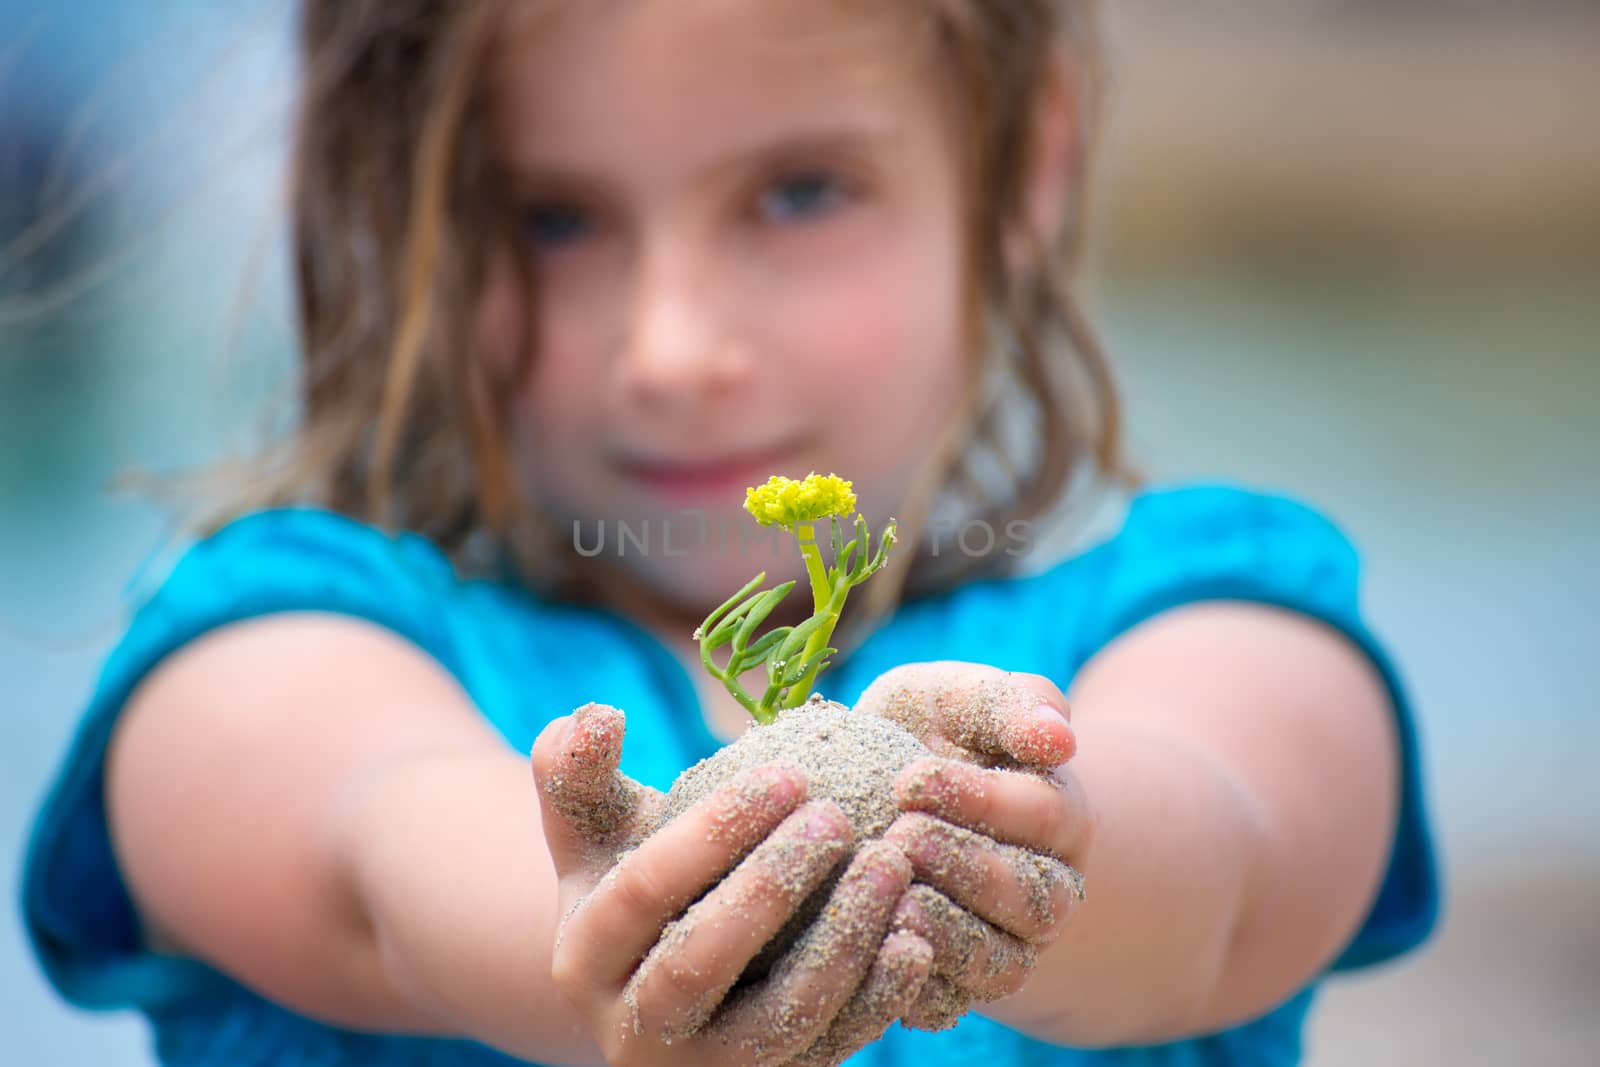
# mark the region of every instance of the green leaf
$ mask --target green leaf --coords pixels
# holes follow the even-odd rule
[[[850,581],[851,586],[859,585],[878,571],[885,565],[888,553],[893,544],[895,526],[892,521],[881,534],[876,554],[860,569],[858,573],[852,575]]]
[[[892,518],[881,534],[879,548],[872,567],[873,572],[880,569],[886,561],[889,552],[895,541],[897,527]]]
[[[764,582],[766,578],[765,572],[761,572],[752,579],[742,588],[711,613],[698,629],[697,634],[703,636],[710,633],[717,625],[723,614],[727,612],[732,606],[745,597]]]
[[[798,657],[787,664],[784,669],[782,679],[785,686],[792,686],[808,674],[815,665],[819,669],[829,655],[838,653],[836,648],[825,647],[806,657]]]
[[[730,643],[735,633],[733,628],[725,624],[701,639],[701,645],[703,649],[714,649],[719,648]]]
[[[825,612],[815,615],[793,628],[774,654],[777,659],[787,660],[799,653],[810,636],[814,632],[829,618],[829,614]]]
[[[734,641],[734,648],[743,650],[759,625],[764,621],[793,588],[796,583],[791,580],[769,591],[759,598],[749,610],[739,628]]]
[[[852,576],[852,584],[859,584],[870,571],[870,561],[869,557],[871,542],[871,536],[864,516],[857,515],[855,529],[855,542],[861,546],[862,555],[857,567]]]
[[[859,539],[853,539],[844,546],[843,553],[840,557],[837,572],[848,581],[852,572],[851,558],[857,553],[861,546]]]
[[[719,645],[728,643],[740,627],[744,618],[766,594],[755,594],[740,604],[721,620],[710,636]]]
[[[744,657],[747,662],[752,664],[759,661],[767,656],[768,652],[787,638],[792,628],[785,626],[773,630],[763,635],[744,650]]]

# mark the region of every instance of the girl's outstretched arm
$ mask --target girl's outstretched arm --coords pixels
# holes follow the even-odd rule
[[[1267,1011],[1310,981],[1352,936],[1378,890],[1398,807],[1398,750],[1384,689],[1375,670],[1353,645],[1318,623],[1273,609],[1237,604],[1206,604],[1175,610],[1143,624],[1103,650],[1081,672],[1072,690],[1071,725],[1028,726],[1034,704],[1069,710],[1049,680],[974,664],[928,663],[888,671],[862,697],[861,706],[883,712],[917,711],[957,758],[909,768],[900,781],[904,814],[887,835],[905,848],[920,878],[966,910],[978,933],[970,936],[913,899],[904,925],[926,933],[935,948],[935,973],[966,979],[958,966],[971,952],[941,951],[945,942],[974,944],[988,960],[1022,942],[1038,949],[1034,966],[1002,975],[1015,992],[984,1010],[1033,1036],[1074,1046],[1144,1044],[1215,1031]],[[1044,762],[1024,751],[1030,741],[1058,740],[1058,766],[1048,778],[974,767],[956,751],[974,740],[1024,764]],[[1058,854],[1085,873],[1087,898],[1076,902],[1070,886],[1013,861],[1014,845]]]
[[[874,1039],[914,998],[928,965],[929,947],[911,934],[883,936],[910,867],[892,847],[863,852],[839,880],[846,901],[813,925],[765,982],[705,1026],[747,959],[795,909],[796,856],[816,853],[818,881],[848,845],[849,824],[832,805],[804,804],[806,784],[798,769],[755,768],[750,789],[772,792],[772,804],[741,793],[732,808],[705,801],[647,838],[608,816],[643,812],[661,797],[616,774],[622,716],[593,706],[546,729],[534,758],[543,788],[559,809],[544,810],[530,763],[493,733],[444,669],[389,632],[341,616],[283,615],[221,629],[172,657],[143,684],[125,709],[108,757],[108,806],[118,860],[155,948],[198,957],[278,1003],[325,1022],[354,1029],[473,1038],[525,1059],[560,1064],[642,1063],[767,1063],[827,1067]],[[702,889],[720,883],[699,906],[712,920],[671,943],[652,946],[665,923]],[[597,889],[620,849],[635,845],[628,859]],[[598,832],[574,834],[574,820]]]
[[[1079,746],[1073,768],[1099,817],[1090,866],[1095,888],[1058,943],[1040,957],[1040,980],[1003,1011],[1025,1027],[1107,1043],[1211,1032],[1263,1014],[1313,980],[1354,936],[1380,888],[1399,809],[1400,759],[1390,699],[1374,665],[1352,642],[1319,622],[1277,608],[1217,602],[1173,610],[1133,630],[1089,662],[1070,691]],[[1074,994],[1090,995],[1073,958],[1090,957],[1129,997],[1105,1002],[1096,1017],[1073,1009]]]
[[[503,744],[440,665],[385,630],[347,617],[279,615],[218,630],[172,657],[144,682],[123,713],[108,759],[107,802],[116,854],[149,935],[158,949],[199,957],[274,1001],[328,1023],[363,1030],[474,1037],[516,1054],[556,1063],[599,1063],[599,1051],[551,980],[550,961],[557,920],[557,892],[526,759]]]

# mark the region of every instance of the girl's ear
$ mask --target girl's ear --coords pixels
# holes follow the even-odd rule
[[[1019,273],[1038,266],[1032,260],[1036,253],[1047,254],[1063,225],[1077,163],[1079,115],[1073,83],[1063,65],[1068,61],[1059,55],[1051,61],[1035,107],[1027,169],[1023,177],[1021,225],[1025,232],[1012,235],[1011,254],[1013,271]]]

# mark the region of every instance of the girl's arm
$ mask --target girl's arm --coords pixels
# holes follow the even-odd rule
[[[701,1032],[689,1032],[718,1006],[747,961],[797,909],[796,878],[820,882],[849,844],[849,821],[830,804],[804,804],[807,784],[798,769],[757,768],[640,843],[631,832],[605,843],[578,836],[568,821],[616,813],[619,797],[650,794],[617,774],[622,716],[592,705],[544,730],[533,766],[492,733],[445,670],[389,632],[341,616],[285,615],[224,628],[174,656],[142,685],[124,712],[108,756],[108,806],[117,856],[154,946],[203,959],[270,999],[321,1021],[359,1030],[469,1037],[527,1059],[562,1064],[612,1063],[694,1067],[748,1063],[753,1049],[798,1067],[835,1062],[876,1037],[915,997],[928,969],[930,948],[912,934],[884,936],[911,867],[892,847],[862,851],[841,876],[830,906],[768,977]],[[711,885],[709,922],[653,948],[662,924]],[[620,846],[638,846],[599,888]],[[542,811],[534,772],[555,805]]]
[[[1047,778],[981,769],[961,760],[908,770],[901,780],[902,804],[912,810],[890,830],[924,880],[988,923],[979,958],[994,959],[1022,939],[1040,948],[1034,970],[1006,976],[1018,991],[984,1011],[1040,1039],[1078,1046],[1144,1044],[1215,1031],[1266,1012],[1311,980],[1352,936],[1377,892],[1398,808],[1398,750],[1386,693],[1373,667],[1353,645],[1323,626],[1284,611],[1236,604],[1207,604],[1166,612],[1106,648],[1080,673],[1071,695],[1071,734],[1057,758],[1073,757]],[[954,738],[974,721],[937,710],[971,703],[952,695],[992,691],[991,733],[1003,739],[1036,703],[1066,709],[1061,693],[1045,679],[968,664],[924,664],[889,672],[862,696],[865,706],[924,706],[943,737]],[[1057,853],[1084,873],[1087,895],[1081,903],[1060,879],[1044,882],[993,839]],[[948,937],[933,923],[927,934],[937,950]],[[1050,886],[1048,907],[1036,907],[1041,884]],[[948,822],[983,830],[983,836],[950,829]],[[912,929],[929,928],[929,918],[913,916]]]
[[[475,1037],[511,1052],[557,1063],[601,1063],[597,1049],[550,978],[557,895],[528,764],[493,733],[444,669],[397,636],[342,616],[281,615],[217,630],[174,656],[141,685],[122,715],[108,758],[107,804],[118,860],[155,947],[197,956],[279,1003],[319,1020],[355,1029]]]
[[[1239,604],[1210,604],[1175,610],[1131,632],[1101,652],[1081,673],[1070,693],[1080,751],[1070,765],[1098,817],[1088,866],[1089,896],[1021,994],[993,1013],[1041,1036],[1084,1043],[1150,1042],[1222,1029],[1266,1012],[1312,980],[1353,936],[1376,895],[1387,860],[1399,804],[1399,758],[1388,694],[1368,658],[1346,639],[1318,623],[1283,611]]]

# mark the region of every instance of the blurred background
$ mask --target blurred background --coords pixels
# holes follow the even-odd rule
[[[1366,553],[1370,615],[1405,667],[1420,711],[1431,800],[1449,881],[1445,927],[1428,949],[1397,965],[1331,984],[1310,1032],[1310,1064],[1593,1064],[1600,1026],[1600,808],[1592,763],[1600,730],[1600,164],[1600,7],[1580,0],[1215,0],[1202,6],[1125,0],[1112,11],[1113,80],[1099,193],[1092,303],[1127,391],[1135,455],[1156,480],[1220,476],[1304,495],[1335,516]],[[52,6],[0,0],[0,860],[13,902],[27,825],[131,599],[160,569],[172,518],[155,500],[111,489],[128,471],[169,472],[246,451],[285,416],[292,338],[283,261],[280,179],[292,88],[290,5],[280,0],[83,0]],[[18,1067],[150,1065],[142,1023],[69,1011],[38,977],[13,903],[0,919],[0,1030]]]

